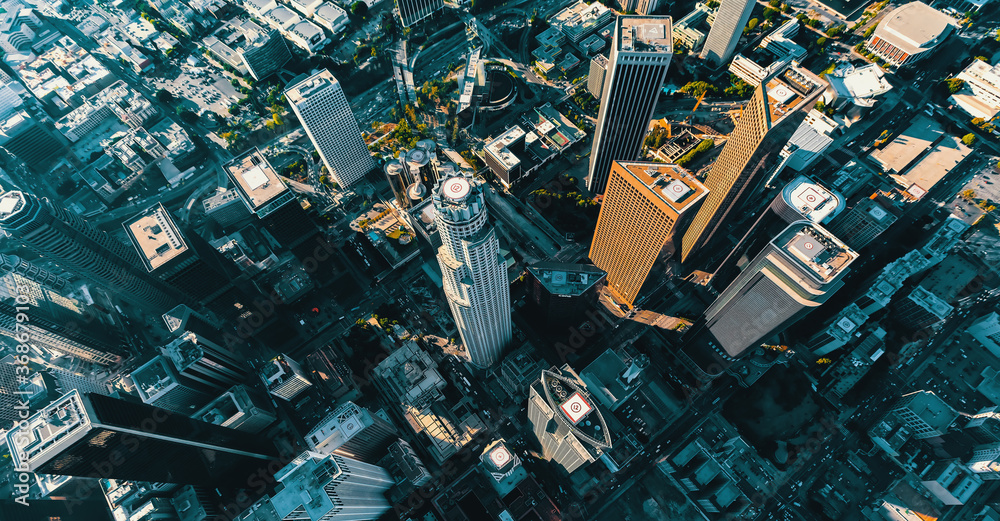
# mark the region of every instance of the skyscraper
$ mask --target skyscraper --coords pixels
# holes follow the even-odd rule
[[[592,462],[601,457],[605,451],[612,447],[611,435],[602,414],[593,398],[587,390],[586,385],[567,364],[560,369],[555,367],[542,371],[540,378],[529,388],[528,419],[534,433],[542,447],[542,452],[545,458],[563,467],[567,473],[571,473],[585,464]]]
[[[268,233],[279,243],[286,248],[292,249],[302,244],[305,240],[315,236],[319,231],[305,213],[293,192],[288,189],[277,173],[258,149],[254,148],[226,163],[223,167],[247,208],[260,219]]]
[[[306,442],[313,451],[325,454],[335,454],[367,462],[377,461],[385,455],[387,447],[396,441],[396,430],[393,425],[377,415],[372,414],[366,409],[360,407],[351,402],[345,402],[305,435]]]
[[[123,222],[126,233],[136,250],[140,260],[148,272],[195,301],[210,308],[225,318],[237,317],[249,303],[244,295],[234,287],[225,271],[226,267],[220,254],[199,236],[193,234],[189,237],[182,233],[173,218],[161,203]]]
[[[214,394],[246,380],[250,373],[250,368],[245,357],[220,345],[214,343],[191,332],[186,332],[166,345],[161,350],[162,354],[171,361],[180,375],[213,389]]]
[[[395,483],[387,471],[380,467],[337,455],[325,455],[307,451],[298,456],[273,476],[280,485],[278,490],[239,515],[238,519],[248,521],[361,521],[378,519],[391,507],[384,495]]]
[[[467,175],[460,174],[441,179],[433,196],[435,219],[442,243],[436,255],[442,272],[443,286],[456,326],[473,365],[482,368],[489,367],[498,360],[512,336],[510,293],[505,262],[499,251],[499,244],[494,227],[488,223],[483,187]]]
[[[26,423],[7,432],[7,441],[15,467],[25,466],[29,471],[41,474],[112,478],[125,480],[202,485],[217,487],[229,485],[244,486],[250,474],[267,468],[268,462],[278,455],[268,439],[199,421],[155,407],[91,393],[82,394],[73,390],[35,414]]]
[[[169,359],[164,356],[155,356],[144,364],[132,371],[128,376],[134,384],[137,393],[144,404],[187,415],[191,415],[204,406],[213,398],[212,388],[180,375]]]
[[[49,201],[21,191],[11,191],[0,196],[0,227],[18,241],[37,254],[54,262],[66,270],[100,284],[122,298],[140,306],[146,306],[162,313],[179,302],[180,298],[146,273],[139,271],[140,260],[132,248],[91,225],[72,213],[52,205]]]
[[[616,160],[631,161],[638,159],[647,130],[660,94],[672,56],[671,18],[667,16],[639,17],[619,15],[615,23],[614,39],[603,82],[603,90],[589,166],[588,187],[595,194],[604,193],[612,163]]]
[[[195,419],[229,428],[251,433],[259,433],[277,420],[276,413],[264,395],[244,385],[236,385],[192,415]]]
[[[891,200],[877,192],[856,202],[851,209],[832,222],[829,230],[854,249],[859,250],[866,246],[894,223],[901,214]]]
[[[611,169],[589,256],[596,266],[608,272],[607,279],[608,288],[618,301],[631,306],[656,261],[664,257],[663,252],[673,253],[672,238],[680,220],[691,213],[708,192],[707,188],[684,169],[675,165],[652,163],[615,161]]]
[[[781,331],[826,301],[844,284],[843,279],[857,254],[824,229],[808,221],[802,220],[791,224],[762,250],[708,308],[705,315],[707,327],[727,357],[735,358],[745,350],[756,345]]]
[[[271,360],[261,368],[261,376],[270,394],[289,401],[306,389],[312,386],[305,373],[297,362],[282,353]]]
[[[726,63],[732,54],[741,36],[756,3],[750,0],[723,0],[717,12],[715,20],[712,24],[701,53],[701,58],[709,61],[711,65],[717,67]]]
[[[822,80],[803,69],[796,67],[779,67],[773,75],[765,78],[743,110],[734,130],[730,135],[721,153],[707,175],[705,183],[709,192],[682,239],[681,261],[685,262],[712,239],[734,211],[754,194],[766,171],[771,168],[782,147],[822,91]]]
[[[68,355],[84,361],[106,366],[119,363],[129,355],[126,342],[118,327],[111,318],[94,308],[40,284],[35,280],[46,280],[55,282],[65,282],[14,256],[16,262],[0,264],[0,269],[17,269],[0,275],[0,335],[7,336],[16,341],[27,335],[27,344],[51,357]],[[29,320],[20,322],[16,319],[19,306],[27,306],[30,311]]]
[[[285,89],[285,96],[320,156],[331,178],[342,187],[349,187],[369,173],[375,166],[370,153],[361,136],[360,128],[339,82],[329,71],[324,69],[304,78],[297,78]]]
[[[431,15],[444,7],[444,0],[396,0],[397,11],[401,22],[404,27],[408,27]]]

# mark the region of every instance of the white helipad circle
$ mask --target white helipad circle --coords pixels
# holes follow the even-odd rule
[[[442,188],[443,195],[451,199],[459,200],[467,196],[471,190],[471,186],[467,179],[459,177],[455,177],[447,180],[443,183]]]
[[[511,456],[508,450],[504,447],[499,447],[490,453],[490,459],[494,464],[497,468],[501,468],[511,460]]]
[[[790,93],[786,87],[782,86],[777,86],[772,92],[774,97],[781,99],[785,97],[790,96]]]
[[[682,193],[685,189],[684,185],[676,184],[672,186],[671,190],[676,193]]]
[[[814,248],[813,244],[808,242],[807,242],[803,244],[803,247],[808,250],[810,250]]]

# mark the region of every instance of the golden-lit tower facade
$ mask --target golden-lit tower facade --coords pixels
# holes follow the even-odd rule
[[[681,248],[681,261],[686,262],[691,256],[710,242],[730,216],[758,187],[765,174],[777,166],[779,152],[816,101],[823,88],[823,81],[811,73],[796,66],[784,68],[764,79],[743,109],[736,126],[705,180],[709,193],[683,236]]]
[[[672,239],[679,222],[683,221],[710,191],[691,174],[679,166],[660,163],[614,161],[612,165],[589,256],[596,266],[607,272],[607,287],[612,296],[619,302],[631,306],[657,260],[665,257],[674,251]]]

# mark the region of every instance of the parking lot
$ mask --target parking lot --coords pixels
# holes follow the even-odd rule
[[[209,66],[201,66],[195,67],[185,63],[180,66],[179,74],[168,74],[164,77],[153,77],[149,78],[155,89],[165,89],[177,98],[189,101],[197,107],[187,107],[200,115],[204,111],[212,111],[224,117],[229,117],[228,107],[242,97],[231,84],[227,78],[214,70]]]

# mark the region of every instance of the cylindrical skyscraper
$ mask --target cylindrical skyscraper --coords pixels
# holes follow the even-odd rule
[[[179,303],[179,296],[170,294],[161,283],[139,269],[141,262],[132,248],[90,225],[79,217],[61,208],[57,208],[48,201],[20,191],[11,191],[0,196],[0,227],[31,250],[43,257],[50,259],[68,271],[93,281],[114,292],[122,298],[140,306],[148,307],[162,313]]]
[[[408,175],[405,169],[399,160],[393,159],[386,162],[384,166],[384,171],[397,203],[401,209],[405,210],[411,206],[407,193]]]
[[[488,224],[483,189],[468,176],[460,174],[440,180],[433,196],[436,213],[436,221],[442,243],[437,255],[442,273],[443,285],[458,331],[474,365],[481,368],[488,367],[497,361],[511,338],[510,290],[506,272],[506,264],[499,250],[499,242],[494,228]]]

